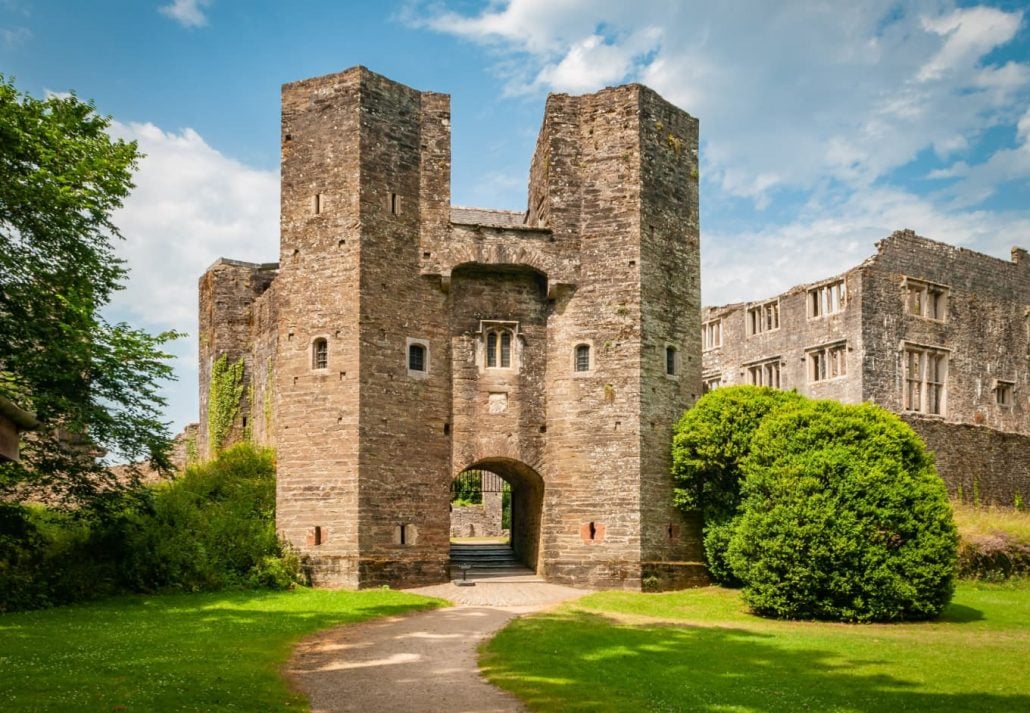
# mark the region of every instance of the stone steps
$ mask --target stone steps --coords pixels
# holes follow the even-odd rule
[[[450,550],[450,559],[452,575],[458,578],[465,576],[469,578],[477,578],[487,576],[505,576],[533,574],[532,570],[528,568],[519,561],[510,546],[494,544],[452,544]]]

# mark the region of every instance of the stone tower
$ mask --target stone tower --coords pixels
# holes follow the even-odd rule
[[[595,587],[677,587],[703,578],[697,522],[684,521],[671,505],[670,444],[672,424],[701,392],[697,121],[640,84],[610,88],[589,96],[549,96],[530,174],[529,205],[525,213],[451,207],[449,97],[417,91],[360,68],[283,87],[281,252],[278,269],[219,260],[201,280],[201,401],[208,404],[204,371],[221,354],[244,361],[250,385],[236,430],[275,447],[278,455],[278,528],[306,556],[317,584],[357,587],[433,583],[448,578],[450,482],[465,469],[491,470],[512,484],[512,546],[519,558],[549,580]]]

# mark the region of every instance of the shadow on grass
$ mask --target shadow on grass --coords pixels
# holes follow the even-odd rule
[[[985,615],[981,610],[971,607],[959,604],[952,603],[945,609],[938,621],[949,623],[968,623],[985,620]]]
[[[876,713],[887,711],[977,712],[1030,710],[1030,695],[1000,695],[978,690],[954,694],[929,692],[918,683],[918,673],[905,680],[905,665],[895,662],[860,660],[846,652],[799,648],[796,640],[786,643],[777,636],[730,628],[715,628],[619,625],[599,615],[583,612],[539,616],[520,620],[503,630],[486,648],[481,663],[490,681],[517,694],[535,711],[749,711],[762,712],[797,711]],[[891,675],[856,670],[874,665],[891,666]]]
[[[288,689],[278,672],[296,640],[325,627],[404,614],[433,606],[432,600],[391,592],[328,593],[307,591],[295,593],[244,592],[121,597],[94,603],[0,616],[4,663],[0,667],[0,709],[5,712],[46,710],[77,711],[114,710],[305,710],[302,697]]]

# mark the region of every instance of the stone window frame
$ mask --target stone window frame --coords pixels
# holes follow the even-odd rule
[[[743,375],[748,385],[763,386],[779,389],[783,389],[782,370],[784,363],[779,355],[749,362],[742,365],[744,370]]]
[[[310,342],[309,353],[310,361],[309,359],[310,370],[316,372],[324,372],[328,371],[329,359],[329,342],[328,335],[315,335]],[[322,352],[320,355],[320,346]]]
[[[1015,388],[1016,384],[1015,380],[995,379],[992,390],[995,396],[995,403],[999,408],[1010,409],[1014,406],[1015,401],[1014,396]]]
[[[723,386],[723,376],[721,372],[707,374],[702,376],[702,395]]]
[[[770,300],[749,304],[745,312],[745,324],[747,337],[751,337],[779,330],[781,323],[780,314],[781,306],[779,297]],[[769,326],[771,322],[775,322],[775,326]]]
[[[910,342],[902,342],[900,352],[901,360],[902,410],[911,413],[919,413],[926,416],[945,417],[947,413],[947,388],[952,350],[942,346],[921,344]],[[917,373],[916,377],[912,377],[913,365]]]
[[[820,383],[842,379],[847,377],[847,339],[805,348],[806,376],[808,383]],[[840,354],[839,360],[835,360],[834,354]]]
[[[522,354],[522,335],[519,329],[519,322],[514,320],[481,320],[476,343],[476,361],[479,369],[483,371],[508,373],[520,371]],[[488,351],[490,333],[497,334],[497,362],[494,366],[489,365],[490,357]],[[503,366],[503,335],[506,331],[510,336],[509,366]]]
[[[429,377],[431,362],[431,354],[429,339],[406,337],[405,354],[405,363],[407,374],[410,378],[424,379]],[[424,352],[423,370],[411,369],[411,355],[413,346],[418,346],[423,348]]]
[[[575,377],[584,377],[593,375],[595,367],[595,351],[591,340],[578,340],[572,350],[572,372]],[[583,347],[587,350],[587,369],[579,369],[580,364],[579,359],[580,351]]]
[[[723,332],[722,327],[722,318],[715,318],[702,322],[702,351],[710,351],[716,349],[721,348]]]
[[[808,320],[814,320],[823,319],[833,315],[842,313],[846,309],[848,301],[847,290],[847,282],[845,277],[838,277],[810,287],[806,292],[806,312]]]
[[[950,300],[950,286],[904,275],[902,283],[903,312],[907,315],[939,323],[947,323]]]
[[[668,379],[678,379],[682,370],[682,357],[680,348],[675,344],[667,342],[665,345],[664,353],[663,374]]]

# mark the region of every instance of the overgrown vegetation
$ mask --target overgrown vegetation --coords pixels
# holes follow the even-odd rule
[[[303,579],[299,559],[277,539],[274,527],[275,483],[272,452],[241,443],[223,452],[215,461],[191,467],[177,480],[144,490],[138,497],[120,499],[121,509],[100,521],[78,514],[7,505],[0,508],[0,611],[43,607],[122,592],[207,591],[228,588],[288,588]]]
[[[556,611],[516,619],[485,646],[480,661],[488,680],[515,694],[533,711],[605,711],[609,713],[648,711],[733,711],[849,713],[911,712],[998,713],[1030,709],[1030,678],[1026,674],[1026,653],[1030,648],[1030,581],[1000,585],[960,583],[953,602],[936,622],[841,627],[832,623],[779,621],[749,616],[740,591],[712,587],[661,594],[607,592],[590,595]]]
[[[969,505],[953,504],[960,536],[958,563],[958,575],[963,578],[999,581],[1015,576],[1030,576],[1030,513],[1015,509],[996,507],[975,508]]]
[[[227,355],[223,354],[212,363],[208,396],[208,429],[210,452],[215,455],[225,446],[234,424],[241,411],[241,400],[244,395],[244,362],[242,358],[234,362],[230,362]]]
[[[752,387],[737,387],[708,393],[678,425],[673,452],[680,508],[701,510],[708,520],[704,541],[718,578],[742,582],[745,599],[756,613],[778,617],[875,621],[932,618],[948,603],[953,585],[957,538],[946,492],[919,437],[897,417],[875,406],[810,401],[801,396]]]
[[[0,638],[3,642],[0,669],[0,708],[7,713],[38,711],[278,711],[309,710],[303,696],[290,689],[280,673],[296,640],[325,627],[440,606],[441,601],[388,590],[351,592],[299,589],[288,592],[228,592],[209,594],[118,597],[91,604],[40,611],[0,615]]]

